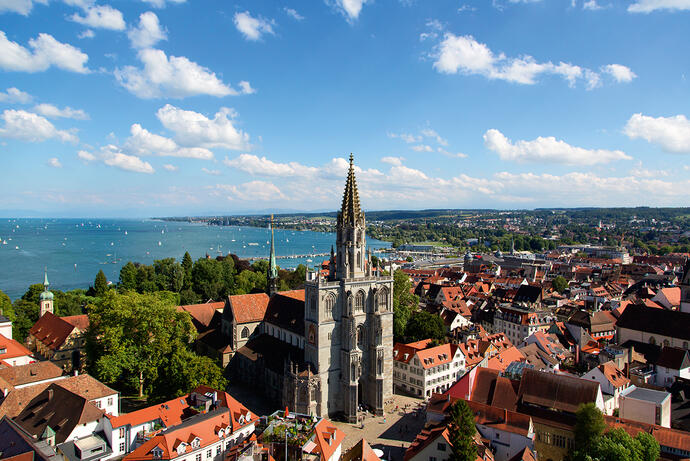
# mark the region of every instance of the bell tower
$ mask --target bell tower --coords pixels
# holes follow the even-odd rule
[[[356,181],[352,154],[350,154],[348,174],[341,208],[337,216],[337,238],[336,242],[337,252],[337,258],[336,279],[345,280],[365,276],[365,219],[364,214],[361,210]]]
[[[54,309],[53,305],[54,297],[53,293],[49,289],[49,283],[47,275],[47,268],[44,274],[44,291],[40,294],[39,299],[40,309],[39,313],[39,317],[41,317],[47,312],[54,313]]]

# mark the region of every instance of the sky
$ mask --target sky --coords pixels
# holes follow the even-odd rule
[[[318,211],[338,209],[350,153],[354,154],[361,200],[366,210],[444,208],[515,208],[605,206],[687,206],[690,187],[690,0],[315,0],[311,1],[153,0],[0,0],[0,140],[2,215],[133,217],[291,211]]]

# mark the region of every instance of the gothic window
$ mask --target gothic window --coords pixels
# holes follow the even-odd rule
[[[317,312],[317,308],[318,304],[317,297],[316,295],[312,295],[310,298],[310,311],[312,318],[316,318]]]
[[[333,314],[335,303],[335,298],[333,294],[329,294],[326,296],[325,305],[325,312],[326,318],[333,318]]]
[[[359,291],[356,296],[355,301],[355,312],[362,312],[364,308],[364,293],[361,291]]]
[[[363,349],[365,345],[366,341],[366,331],[364,325],[360,325],[357,329],[357,344],[360,349]]]
[[[382,374],[383,372],[383,359],[382,357],[378,357],[377,360],[377,374]]]
[[[388,290],[385,286],[379,291],[378,296],[378,311],[382,311],[383,312],[387,311],[388,307]]]
[[[249,331],[248,327],[244,327],[241,332],[241,338],[245,339],[249,337]]]
[[[650,337],[649,342],[649,344],[654,345],[656,344],[656,341],[654,337]]]

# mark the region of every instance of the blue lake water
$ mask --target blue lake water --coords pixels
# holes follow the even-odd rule
[[[246,259],[268,257],[269,250],[270,230],[263,228],[229,226],[223,227],[189,223],[148,220],[95,219],[1,219],[0,224],[0,289],[14,300],[25,292],[31,283],[43,283],[43,271],[46,266],[51,288],[65,291],[77,288],[88,288],[101,268],[109,280],[117,282],[121,267],[129,261],[151,264],[154,260],[171,257],[181,260],[187,250],[194,260],[201,257],[232,253]],[[302,255],[328,252],[335,243],[335,234],[318,232],[275,229],[275,238],[278,266],[291,269],[301,263],[309,265],[319,264],[326,257],[302,258],[279,259],[281,256]],[[389,247],[390,243],[370,239],[366,242],[372,250]]]

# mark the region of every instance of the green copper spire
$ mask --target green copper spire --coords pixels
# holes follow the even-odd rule
[[[54,297],[53,293],[49,290],[49,283],[47,275],[47,269],[46,267],[44,274],[44,291],[40,294],[39,299],[42,300],[52,300]]]
[[[275,253],[274,237],[273,224],[273,215],[271,215],[270,227],[271,231],[269,266],[267,276],[267,286],[270,297],[277,291],[277,282],[278,274]]]

